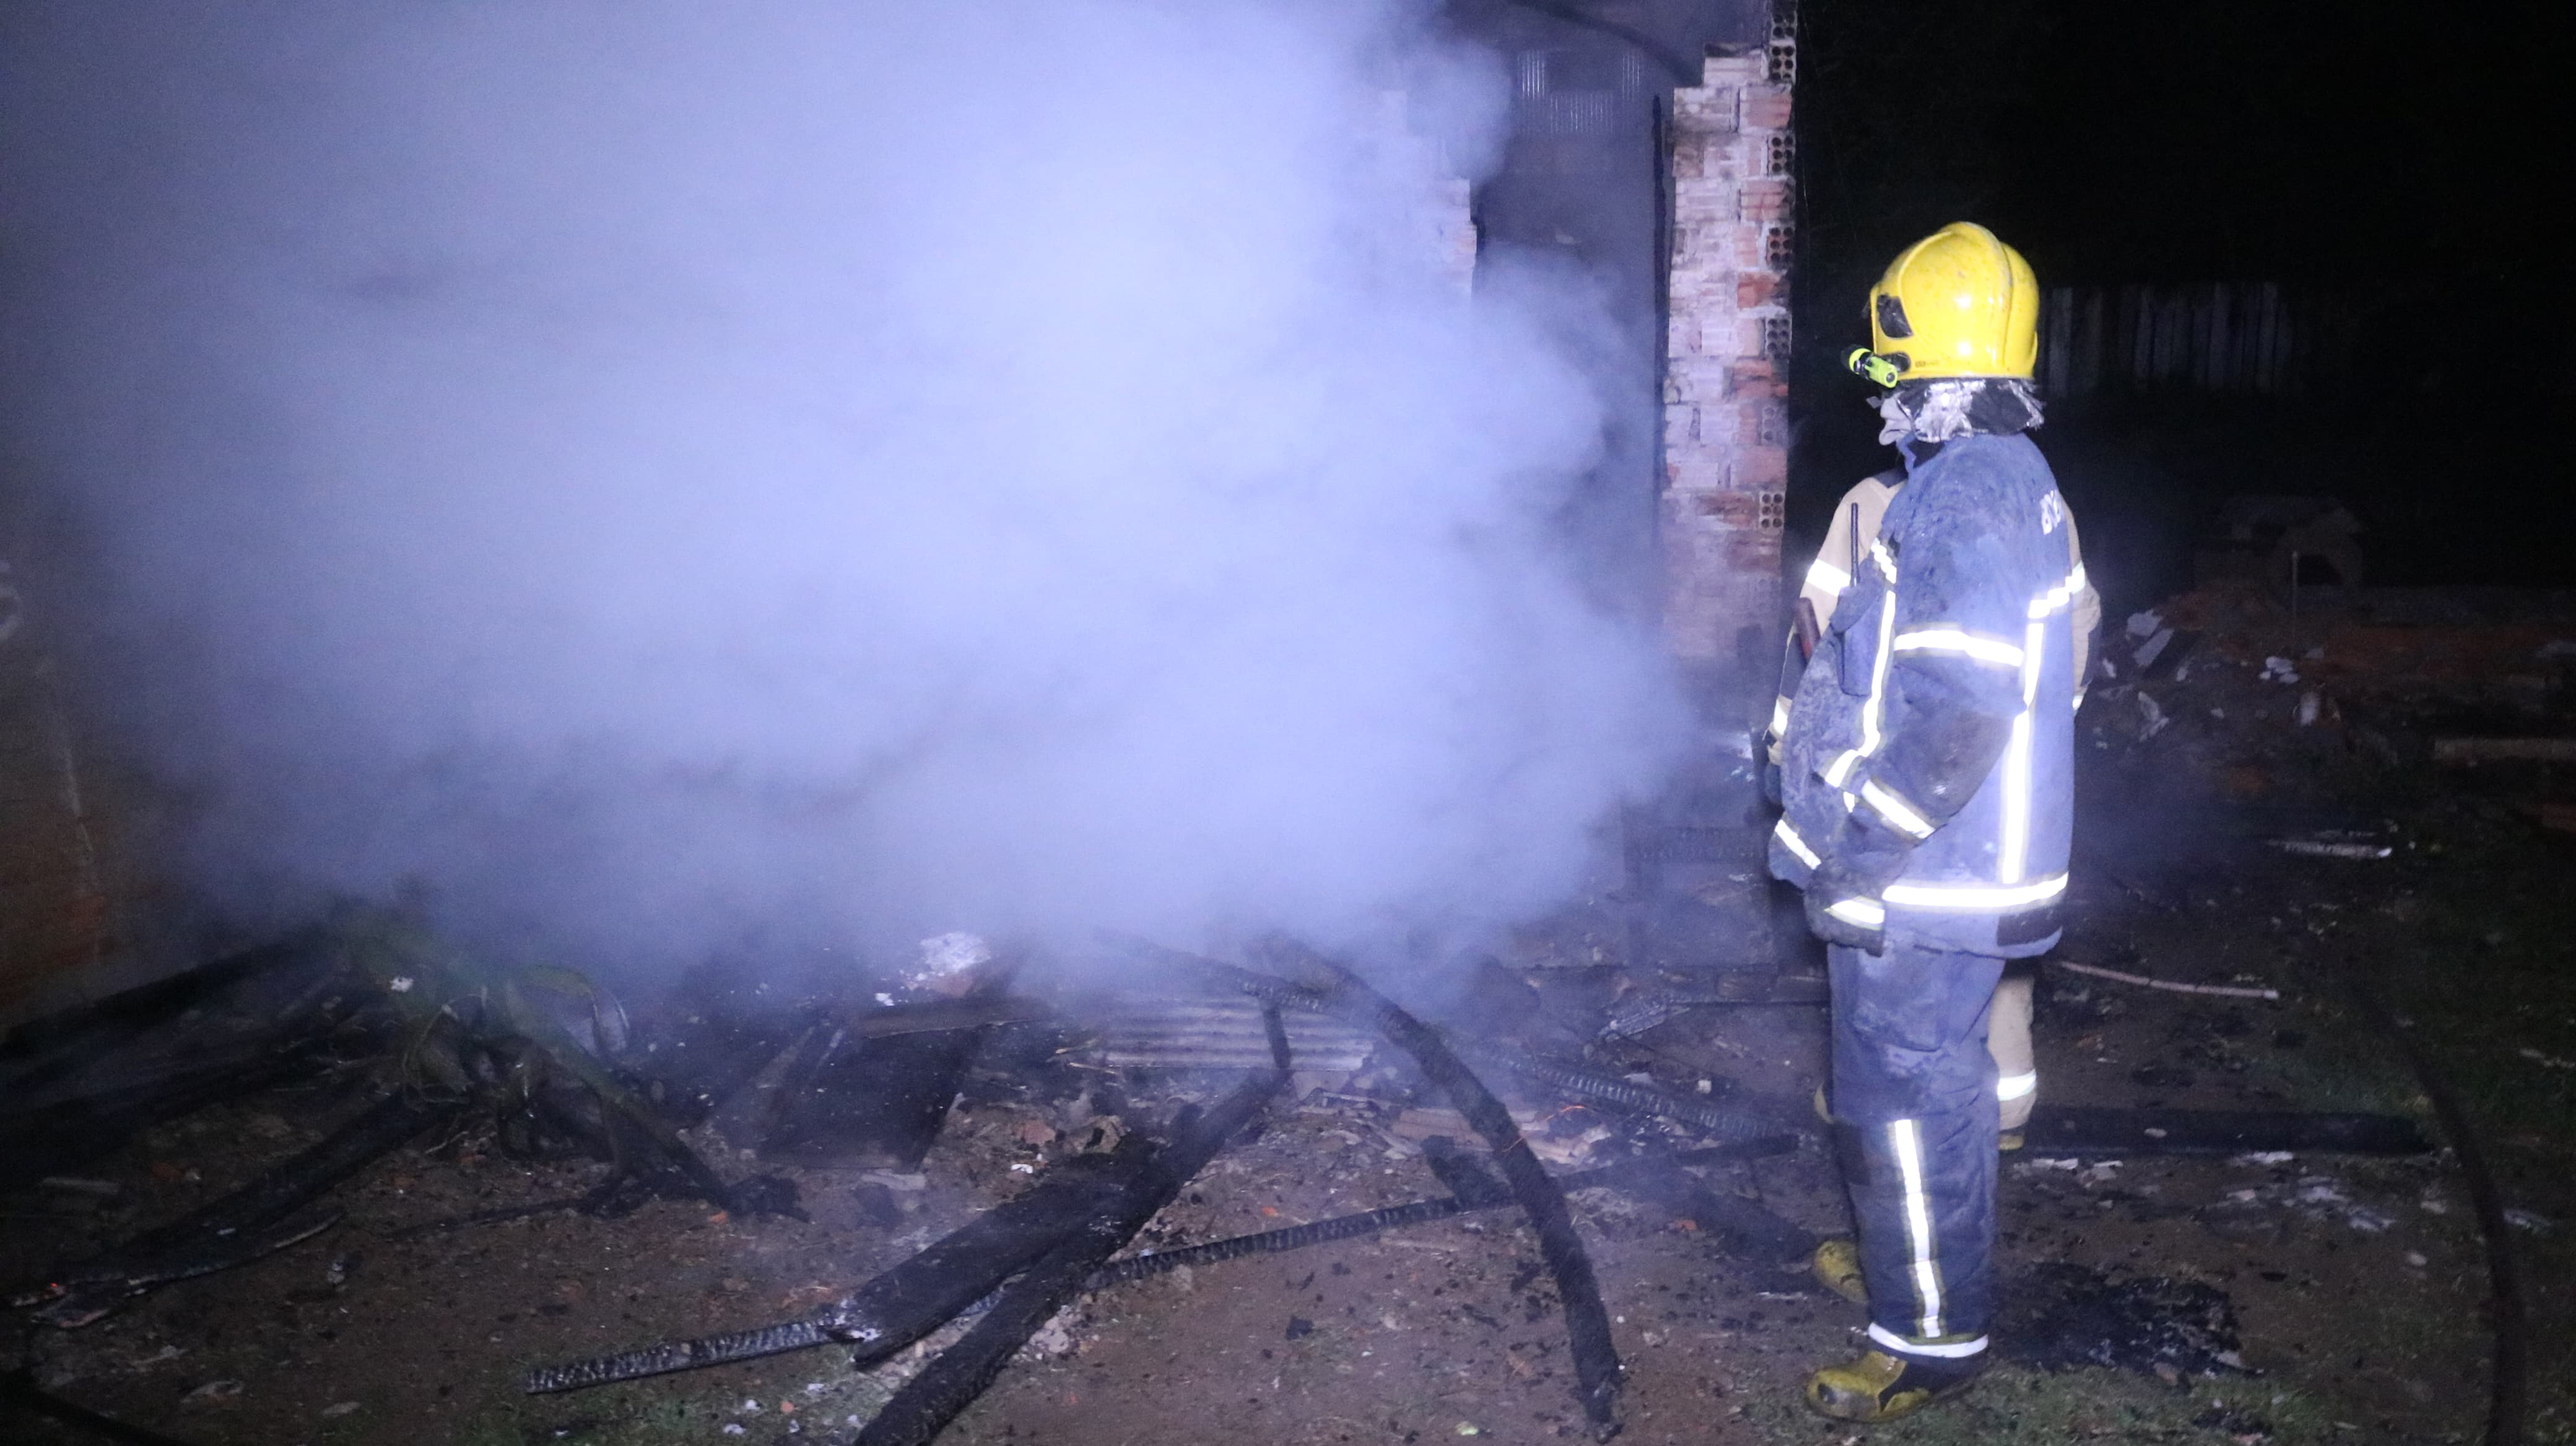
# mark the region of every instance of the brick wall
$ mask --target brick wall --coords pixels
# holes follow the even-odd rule
[[[1673,652],[1687,663],[1724,666],[1751,644],[1756,655],[1768,646],[1780,614],[1780,546],[1787,454],[1784,377],[1789,339],[1787,283],[1791,223],[1791,82],[1794,78],[1794,33],[1784,4],[1776,9],[1773,41],[1765,51],[1707,57],[1701,85],[1676,90],[1672,110],[1672,245],[1660,534],[1664,558],[1664,620]]]

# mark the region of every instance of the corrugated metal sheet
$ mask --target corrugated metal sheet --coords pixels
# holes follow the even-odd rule
[[[1247,1000],[1134,1005],[1121,1010],[1100,1031],[1100,1055],[1103,1062],[1117,1068],[1177,1070],[1265,1068],[1272,1063],[1267,1033],[1259,1008]],[[1283,1019],[1298,1070],[1355,1070],[1364,1063],[1376,1038],[1341,1022],[1309,1014],[1290,1013]]]

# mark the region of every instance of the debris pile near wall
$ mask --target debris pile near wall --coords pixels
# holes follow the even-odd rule
[[[2541,766],[2576,758],[2576,594],[2504,589],[2369,589],[2302,597],[2257,583],[2218,583],[2176,596],[2104,629],[2101,673],[2082,710],[2084,747],[2126,759],[2159,749],[2190,759],[2231,796],[2279,801],[2349,795],[2346,785],[2386,782],[2384,775],[2500,764]],[[2566,813],[2555,793],[2568,785],[2545,775],[2513,780],[2525,812],[2546,820]]]

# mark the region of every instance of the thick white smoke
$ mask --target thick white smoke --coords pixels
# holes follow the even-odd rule
[[[1588,604],[1548,521],[1597,450],[1602,383],[1578,370],[1580,306],[1492,283],[1469,305],[1437,262],[1435,172],[1481,165],[1501,103],[1500,69],[1371,4],[1088,0],[940,5],[563,1],[13,6],[5,36],[9,465],[58,506],[56,573],[80,581],[91,691],[179,805],[192,883],[254,918],[419,884],[451,926],[586,960],[691,958],[723,941],[903,941],[944,927],[1066,935],[1108,925],[1184,940],[1278,926],[1342,942],[1537,912],[1578,880],[1592,824],[1669,761],[1683,713],[1650,637]]]

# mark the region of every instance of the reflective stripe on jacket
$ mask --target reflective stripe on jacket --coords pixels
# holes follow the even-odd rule
[[[1842,595],[1790,706],[1782,751],[1784,814],[1771,843],[1774,875],[1802,885],[1853,811],[1920,841],[1882,901],[1889,940],[2014,958],[2044,952],[2057,938],[2070,841],[2075,609],[2087,587],[2065,508],[2045,461],[2027,437],[1974,435],[1951,440],[1898,491],[1858,574]],[[1911,728],[1919,742],[1955,732],[1961,714],[1992,727],[1962,733],[2001,740],[1992,764],[1957,781],[1897,776],[1890,747]],[[1940,768],[1941,749],[1895,748],[1916,772]]]
[[[1879,536],[1884,516],[1905,480],[1901,467],[1864,478],[1839,499],[1817,555],[1800,578],[1798,597],[1808,604],[1821,630],[1831,623],[1841,597],[1852,586],[1856,568],[1866,568],[1866,544]],[[2089,675],[2090,648],[2101,621],[2098,592],[2088,585],[2077,597],[2073,613],[2074,669],[2079,703]],[[1803,667],[1792,628],[1781,683],[1768,726],[1770,761],[1777,765],[1788,708]],[[2068,546],[2077,564],[2083,561],[2076,519],[2070,508],[2067,514]]]

